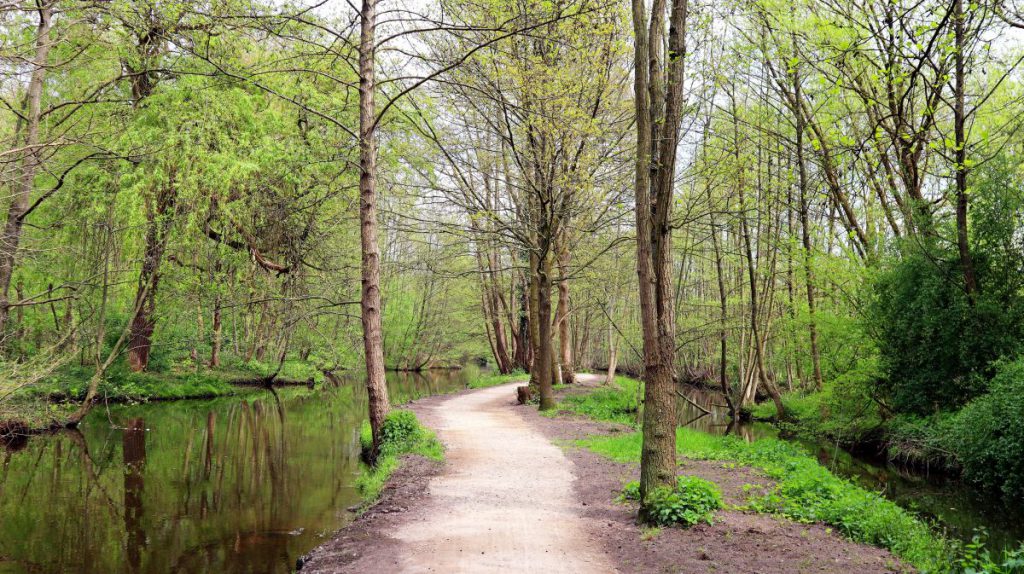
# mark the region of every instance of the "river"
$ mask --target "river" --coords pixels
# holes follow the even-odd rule
[[[348,508],[361,502],[353,483],[359,470],[359,431],[367,410],[362,378],[354,375],[314,390],[301,387],[255,390],[236,397],[97,407],[77,430],[32,438],[18,451],[0,451],[0,573],[47,572],[104,573],[245,573],[292,572],[297,559],[354,518]],[[477,370],[469,368],[459,371],[434,371],[424,374],[388,373],[389,390],[394,403],[465,388]]]

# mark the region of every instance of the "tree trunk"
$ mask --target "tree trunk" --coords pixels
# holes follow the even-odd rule
[[[211,339],[211,352],[209,362],[209,366],[213,368],[219,367],[221,363],[220,356],[222,344],[222,313],[220,295],[216,294],[214,300]]]
[[[956,211],[957,243],[965,289],[969,302],[973,305],[976,293],[979,291],[973,259],[969,248],[968,225],[968,212],[969,202],[967,185],[968,169],[967,165],[965,95],[966,74],[964,52],[965,48],[965,40],[963,0],[953,0],[953,16],[955,51],[954,96],[955,167]]]
[[[538,388],[540,377],[538,370],[541,357],[541,341],[539,313],[540,306],[539,283],[539,276],[541,263],[537,255],[531,253],[530,258],[529,298],[528,305],[530,354],[532,358],[530,365],[530,385]]]
[[[611,321],[611,309],[609,309],[609,320],[607,332],[608,346],[608,363],[605,383],[611,385],[614,381],[616,373],[617,363],[617,354],[616,339],[613,325]]]
[[[814,287],[814,281],[809,220],[809,209],[807,197],[808,181],[803,143],[804,131],[804,122],[802,110],[794,108],[796,124],[796,151],[798,166],[799,203],[805,274],[806,290],[809,318],[808,325],[815,387],[820,391],[823,386],[823,382],[818,341]],[[799,74],[797,69],[794,73],[794,93],[797,103],[801,100],[801,90]]]
[[[154,199],[148,202],[147,213],[147,223],[143,261],[139,277],[128,343],[128,363],[132,371],[139,372],[147,369],[152,347],[152,337],[156,322],[156,300],[160,276],[160,269],[173,219],[172,212],[176,194],[173,177],[167,187],[157,191]]]
[[[676,473],[676,433],[674,381],[675,327],[672,281],[671,213],[676,154],[683,103],[683,66],[685,59],[685,26],[688,6],[686,0],[673,0],[669,20],[668,55],[663,53],[664,30],[666,23],[666,0],[655,0],[649,21],[646,14],[646,1],[633,0],[632,13],[634,28],[635,63],[634,80],[637,142],[635,172],[637,263],[645,371],[644,408],[642,426],[643,443],[641,457],[640,488],[642,502],[658,486],[674,484]],[[646,502],[641,503],[641,519],[648,519]]]
[[[718,232],[714,219],[714,209],[709,204],[709,212],[711,216],[711,228],[712,244],[714,252],[717,282],[719,297],[719,332],[720,346],[719,369],[719,383],[728,407],[729,414],[732,419],[736,419],[737,415],[728,381],[727,366],[728,331],[727,326],[727,293],[724,280],[722,253],[719,245]],[[711,196],[711,188],[708,186],[707,193],[710,202]]]
[[[520,307],[518,319],[519,323],[516,335],[515,349],[513,359],[514,368],[519,369],[525,372],[530,372],[532,368],[531,340],[530,336],[532,327],[529,318],[529,289],[520,282],[520,288],[521,292],[520,301]]]
[[[385,377],[382,332],[380,277],[380,257],[377,233],[376,162],[377,156],[375,90],[375,46],[376,0],[363,0],[360,15],[361,32],[359,51],[359,89],[360,205],[362,272],[361,312],[367,380],[369,416],[373,440],[370,460],[374,462],[379,449],[383,422],[390,409]]]
[[[562,245],[559,251],[558,263],[560,279],[558,286],[558,304],[556,318],[558,324],[559,338],[561,371],[560,375],[562,384],[573,384],[576,378],[569,322],[570,306],[570,298],[569,285],[567,276],[570,257],[568,246]]]
[[[49,37],[54,3],[48,0],[42,0],[38,5],[38,23],[35,41],[35,53],[31,63],[32,71],[25,98],[24,151],[21,173],[8,211],[6,223],[0,241],[0,346],[4,342],[10,308],[9,291],[15,267],[25,216],[29,209],[36,174],[41,163],[39,149],[42,96],[49,52],[52,44]]]
[[[549,410],[555,406],[553,390],[555,372],[554,363],[556,358],[553,352],[553,332],[551,316],[551,297],[552,281],[551,274],[552,270],[551,257],[547,255],[540,259],[536,277],[536,286],[538,301],[536,319],[538,335],[538,350],[535,361],[536,385],[539,390],[540,410]]]

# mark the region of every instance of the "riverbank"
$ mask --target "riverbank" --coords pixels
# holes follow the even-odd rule
[[[712,525],[654,530],[636,525],[635,507],[615,501],[624,483],[636,477],[637,464],[613,460],[575,442],[596,437],[617,439],[631,435],[634,429],[622,423],[597,421],[565,409],[559,416],[541,416],[533,406],[515,406],[514,384],[485,391],[467,391],[450,396],[428,398],[408,405],[426,426],[434,428],[448,449],[446,466],[439,469],[414,458],[402,466],[383,490],[379,503],[328,542],[304,557],[302,572],[351,572],[379,568],[394,571],[409,569],[408,556],[415,555],[441,562],[417,565],[424,569],[440,564],[456,571],[479,571],[500,562],[516,571],[536,570],[533,556],[574,551],[572,547],[541,548],[535,529],[544,519],[531,514],[555,506],[586,539],[596,543],[597,561],[606,558],[605,567],[585,571],[606,572],[695,571],[760,572],[792,572],[796,569],[821,572],[909,572],[913,568],[886,550],[846,540],[832,526],[798,523],[773,513],[753,512],[747,502],[752,495],[771,493],[778,483],[766,472],[754,467],[693,458],[684,461],[680,471],[716,482],[728,506],[717,513]],[[581,376],[582,383],[558,389],[560,401],[603,391],[602,377]],[[518,452],[520,445],[563,445],[563,451],[539,457]],[[502,520],[487,518],[492,512],[526,519],[522,529],[501,530]],[[450,505],[481,495],[486,503],[464,516]],[[528,469],[527,475],[515,480],[503,475],[516,469]],[[553,466],[560,470],[558,479],[538,479]],[[451,485],[458,485],[458,497],[449,501],[444,494]],[[486,442],[491,432],[501,435],[496,444]],[[562,561],[552,563],[553,572],[564,570]],[[508,427],[516,427],[525,435],[509,434]],[[481,481],[487,487],[478,493],[473,485]],[[506,492],[505,488],[518,488],[524,492]],[[542,468],[533,468],[537,460],[543,460]],[[459,421],[474,423],[464,428]]]
[[[189,362],[175,365],[156,366],[146,372],[132,372],[123,363],[118,363],[108,370],[99,390],[99,401],[108,404],[204,399],[243,394],[255,387],[266,386],[278,367],[255,361],[227,361],[223,366],[213,367]],[[0,421],[9,426],[36,431],[62,426],[68,415],[74,411],[85,397],[94,368],[90,366],[72,365],[58,370],[34,383],[0,393]],[[271,381],[275,385],[311,385],[325,381],[325,376],[321,369],[309,362],[287,360]]]
[[[773,410],[766,405],[758,405],[753,412],[755,419],[771,421],[786,431],[800,435],[826,439],[855,451],[868,453],[907,467],[959,477],[973,489],[1003,498],[1008,505],[1019,505],[1024,499],[1024,427],[1014,423],[1024,419],[1024,361],[999,361],[994,364],[994,375],[974,398],[956,407],[936,408],[930,411],[895,411],[866,395],[850,393],[850,388],[828,382],[821,391],[809,394],[792,393],[782,396],[789,420],[776,422]]]
[[[309,361],[288,360],[278,369],[276,364],[236,360],[228,356],[222,366],[213,367],[188,361],[173,365],[155,365],[146,372],[133,372],[119,362],[108,370],[99,390],[99,401],[107,404],[206,399],[250,393],[255,388],[289,386],[315,386],[345,377],[344,372],[332,373]],[[94,370],[91,366],[72,365],[61,369],[34,383],[9,391],[0,387],[0,435],[5,435],[5,428],[33,432],[63,426],[63,421],[75,410],[84,398]],[[492,374],[472,378],[473,389],[504,383],[522,374],[515,373],[510,375]],[[396,372],[410,376],[427,376],[434,372],[447,372],[453,369]]]

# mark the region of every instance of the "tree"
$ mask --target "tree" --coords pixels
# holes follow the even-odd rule
[[[636,135],[635,194],[636,210],[637,266],[643,332],[644,376],[645,380],[640,490],[643,501],[656,487],[674,483],[676,472],[676,426],[674,389],[675,351],[675,325],[672,271],[672,211],[677,148],[684,103],[683,87],[688,0],[672,0],[670,9],[664,0],[656,0],[648,17],[644,0],[632,0],[632,16],[634,28]],[[666,23],[668,27],[667,53],[664,38]],[[647,511],[642,503],[641,515]]]

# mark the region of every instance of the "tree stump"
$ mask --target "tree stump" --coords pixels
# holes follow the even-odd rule
[[[532,391],[528,385],[516,387],[517,396],[518,404],[527,404],[530,400],[532,395]]]

